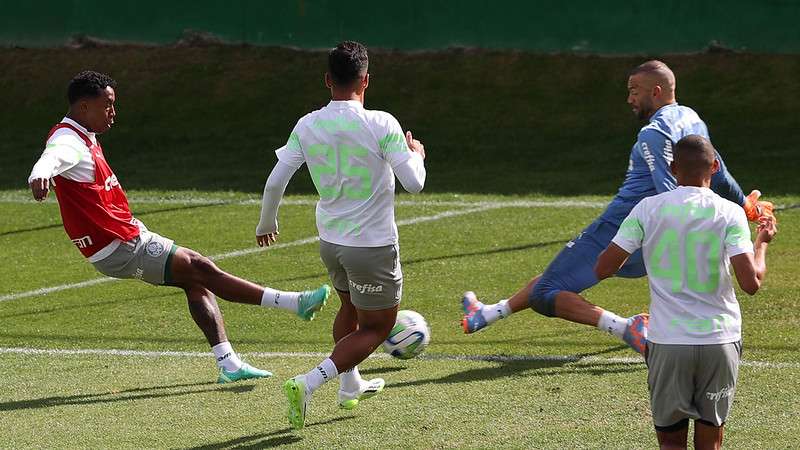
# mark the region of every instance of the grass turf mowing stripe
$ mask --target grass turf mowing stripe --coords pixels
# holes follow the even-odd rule
[[[596,356],[566,355],[475,355],[423,354],[418,359],[434,361],[461,361],[494,362],[524,361],[535,362],[543,361],[582,364],[595,364],[599,363],[610,364],[644,364],[644,360],[640,357],[619,357],[607,358]],[[194,358],[205,358],[214,356],[211,352],[125,350],[115,349],[49,349],[22,347],[0,347],[0,354],[46,355],[53,356],[99,355],[105,356],[158,358],[163,357]],[[330,353],[320,352],[247,352],[240,355],[263,358],[286,358],[327,357]],[[740,365],[748,367],[767,369],[800,369],[800,363],[743,360]],[[390,355],[383,353],[370,354],[370,358],[387,359]]]
[[[488,203],[488,204],[473,208],[456,210],[450,210],[428,216],[422,216],[414,218],[397,221],[397,226],[404,226],[433,221],[501,208],[509,206],[504,202]],[[42,288],[19,293],[0,296],[0,302],[9,301],[45,294],[95,285],[116,280],[115,278],[103,277],[81,282],[56,286]],[[252,254],[264,251],[290,247],[312,243],[318,241],[319,237],[315,236],[286,243],[275,244],[268,247],[256,247],[210,256],[209,258],[215,261]]]

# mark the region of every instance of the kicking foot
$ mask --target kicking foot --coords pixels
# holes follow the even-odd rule
[[[304,291],[299,297],[297,315],[302,319],[306,321],[310,321],[314,319],[315,315],[326,303],[331,291],[330,287],[326,284],[317,289],[312,291]]]
[[[300,375],[285,381],[283,388],[288,401],[288,418],[291,425],[294,429],[302,429],[305,424],[305,420],[307,405],[311,395],[306,393],[305,375]]]
[[[626,343],[635,351],[643,355],[645,351],[647,342],[647,332],[649,320],[649,315],[645,313],[641,313],[628,318],[627,325],[622,339]]]
[[[357,391],[352,393],[339,390],[338,394],[339,407],[348,410],[352,410],[358,405],[360,401],[373,397],[382,391],[385,385],[385,381],[381,378],[377,378],[367,381],[362,381],[360,389]]]
[[[461,322],[465,335],[479,331],[488,325],[488,324],[483,315],[482,311],[484,304],[478,300],[474,292],[470,291],[467,291],[462,298],[462,307],[464,311],[464,315]]]
[[[221,384],[234,382],[248,379],[267,378],[273,375],[271,372],[256,368],[246,363],[243,363],[241,368],[233,372],[228,372],[221,367],[217,383]]]

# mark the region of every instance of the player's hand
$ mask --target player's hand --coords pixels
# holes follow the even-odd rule
[[[775,218],[772,216],[761,218],[757,227],[757,241],[769,243],[777,233],[777,227]]]
[[[276,242],[279,232],[275,231],[276,232],[271,232],[264,235],[257,235],[256,238],[259,247],[268,247],[272,244]]]
[[[37,201],[43,201],[47,196],[49,192],[49,179],[43,178],[38,178],[31,181],[30,186],[32,192],[33,198]]]
[[[768,217],[774,218],[774,206],[771,202],[765,201],[760,201],[761,192],[757,190],[753,190],[745,199],[745,203],[743,206],[748,220],[752,222],[758,222],[761,218]]]
[[[413,138],[411,131],[407,131],[405,136],[407,143],[408,147],[410,148],[412,152],[420,154],[424,161],[426,155],[424,145],[420,141]]]

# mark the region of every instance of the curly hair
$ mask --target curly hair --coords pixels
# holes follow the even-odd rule
[[[88,70],[78,73],[70,82],[67,91],[67,96],[70,106],[82,98],[91,98],[99,96],[105,91],[106,87],[116,88],[116,82],[107,75],[93,71]]]
[[[368,56],[366,47],[358,42],[352,41],[344,41],[329,51],[328,58],[328,67],[331,78],[336,85],[342,86],[346,86],[352,83],[367,72],[368,66]]]

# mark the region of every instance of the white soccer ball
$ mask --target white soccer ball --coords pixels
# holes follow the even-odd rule
[[[397,314],[396,323],[388,337],[383,344],[385,351],[394,357],[401,359],[410,359],[422,353],[429,343],[430,339],[430,330],[423,316],[414,311],[408,310],[400,310]]]

